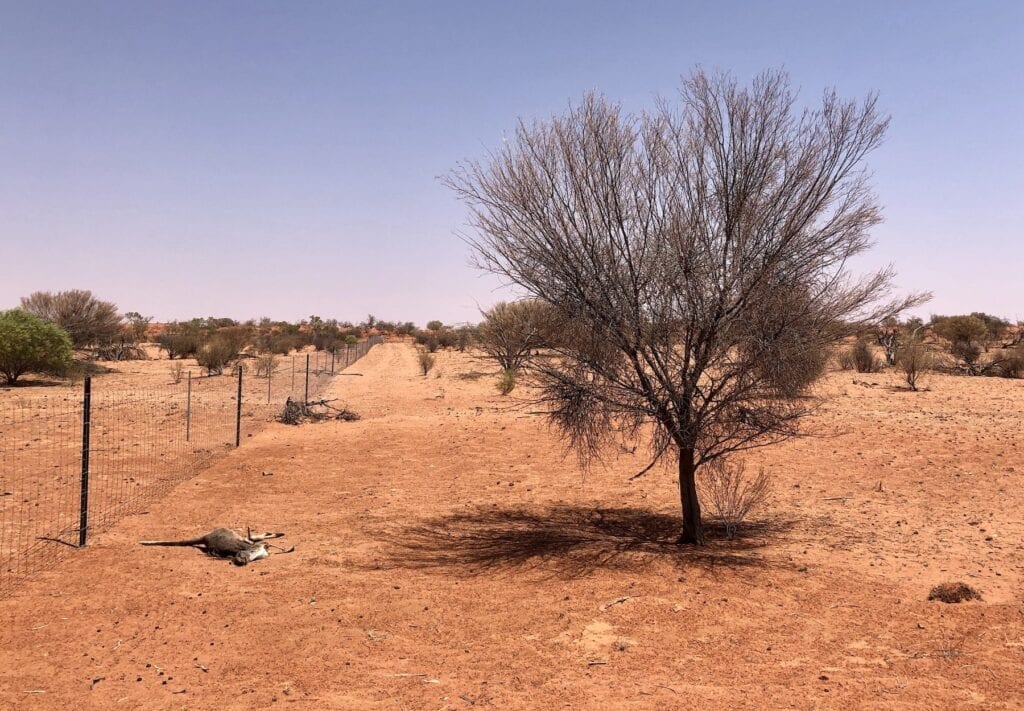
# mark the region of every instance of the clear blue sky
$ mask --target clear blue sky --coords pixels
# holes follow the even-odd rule
[[[456,231],[465,224],[465,210],[435,179],[463,158],[480,156],[522,117],[547,116],[594,88],[638,110],[675,91],[680,76],[699,63],[747,79],[762,69],[784,67],[809,101],[830,85],[849,97],[876,90],[893,120],[887,142],[871,161],[887,217],[869,264],[896,263],[903,288],[936,292],[925,313],[982,310],[1024,319],[1024,2],[485,2],[104,2],[0,2],[0,308],[31,291],[86,287],[128,309],[166,320],[199,315],[360,318],[477,320],[477,309],[499,298],[494,281],[473,271]]]

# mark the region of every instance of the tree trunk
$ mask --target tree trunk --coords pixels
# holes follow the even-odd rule
[[[683,544],[704,545],[704,537],[701,516],[701,511],[695,481],[695,458],[693,449],[681,449],[679,455],[679,484],[683,523],[682,532],[677,542]]]

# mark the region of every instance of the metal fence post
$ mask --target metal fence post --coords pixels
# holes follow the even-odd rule
[[[308,404],[309,400],[309,374],[310,356],[307,352],[306,357],[305,384],[304,404]]]
[[[191,421],[192,388],[192,382],[191,371],[189,370],[187,374],[187,390],[186,411],[185,415],[186,423],[186,442],[190,441]]]
[[[243,370],[241,365],[239,364],[237,374],[238,378],[237,385],[236,421],[236,437],[235,444],[236,448],[240,446],[241,424],[242,402],[242,384]]]
[[[80,504],[79,547],[84,547],[87,541],[89,494],[90,451],[91,403],[91,377],[84,377],[82,414],[83,413],[81,465]]]
[[[335,372],[336,347],[333,347],[331,354],[331,375],[334,376]]]
[[[291,360],[292,370],[291,387],[290,391],[290,395],[293,395],[295,391],[295,355],[293,355]]]
[[[267,373],[268,384],[267,391],[267,404],[271,404],[271,384],[273,369],[273,364],[272,362],[268,364]]]

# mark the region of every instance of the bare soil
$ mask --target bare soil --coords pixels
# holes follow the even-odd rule
[[[1020,708],[1024,703],[1020,674],[1024,663],[1022,436],[1024,382],[935,376],[920,394],[898,390],[895,375],[832,373],[822,387],[832,397],[810,422],[815,435],[755,453],[748,464],[770,470],[776,486],[770,504],[736,541],[716,537],[702,550],[676,546],[678,496],[672,472],[658,469],[630,483],[645,461],[625,452],[584,474],[530,408],[509,408],[523,392],[498,396],[495,370],[465,354],[439,353],[436,371],[422,378],[411,345],[389,344],[375,348],[332,387],[361,421],[271,425],[139,514],[124,519],[55,569],[37,576],[0,604],[0,706],[13,708],[248,709],[291,704],[298,708],[616,708]],[[139,539],[197,535],[219,525],[284,531],[296,551],[239,568],[186,548],[141,548]],[[926,600],[933,585],[957,580],[981,591],[982,600],[952,605]]]

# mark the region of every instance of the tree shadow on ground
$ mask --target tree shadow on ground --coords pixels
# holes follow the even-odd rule
[[[559,577],[583,577],[598,569],[637,570],[665,560],[680,568],[749,568],[767,565],[758,551],[793,524],[782,520],[766,520],[747,523],[736,538],[729,540],[720,526],[705,523],[706,545],[701,547],[676,544],[681,522],[678,516],[634,508],[596,508],[562,504],[543,507],[519,508],[483,508],[431,518],[411,527],[390,531],[384,536],[391,566],[419,569],[443,569],[446,573],[468,575],[535,569]]]

